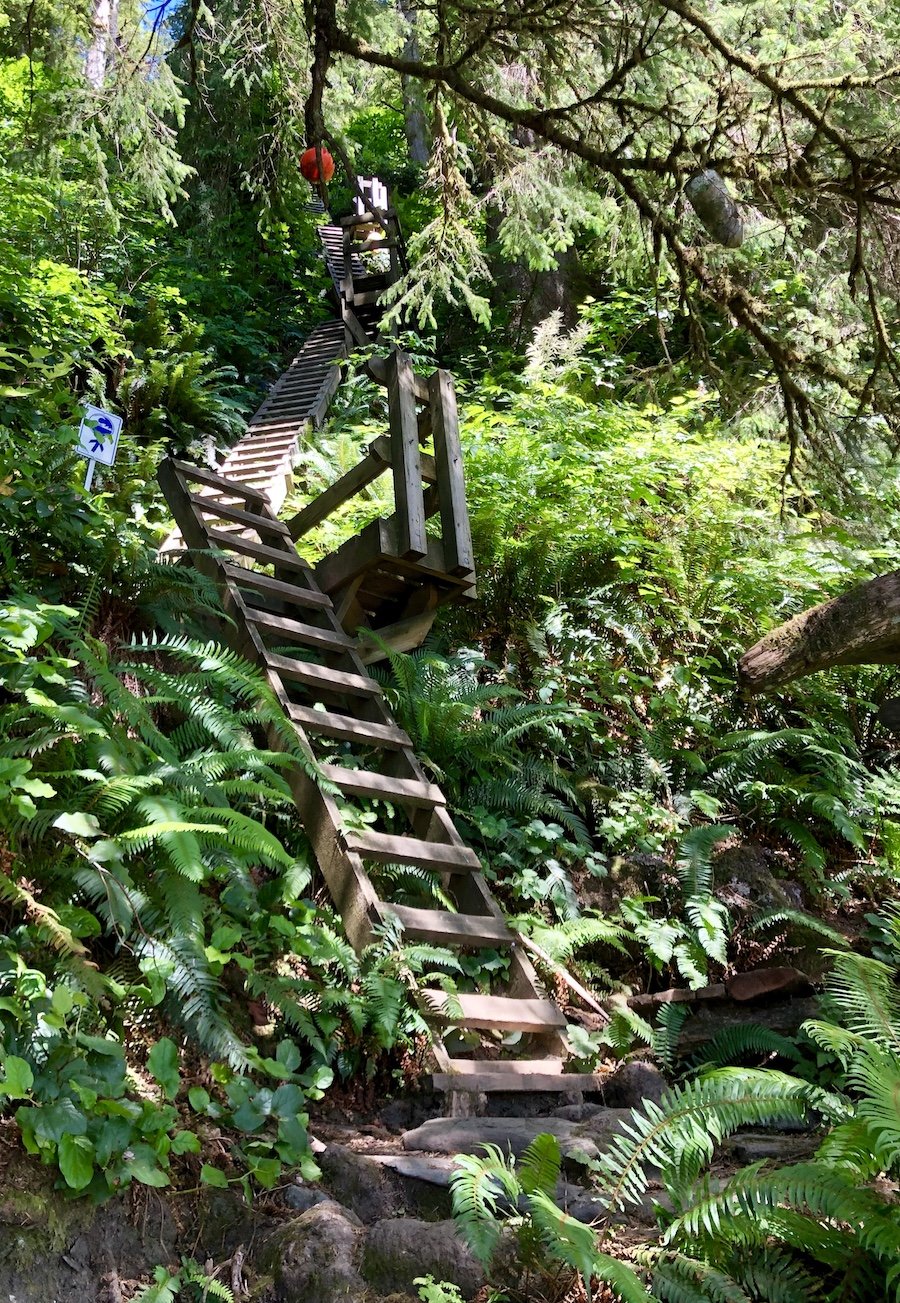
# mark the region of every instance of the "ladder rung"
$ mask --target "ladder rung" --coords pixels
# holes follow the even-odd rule
[[[338,765],[322,764],[321,768],[326,777],[348,795],[378,799],[428,809],[444,806],[446,802],[440,788],[433,784],[415,779],[407,779],[376,773],[362,769],[352,769]]]
[[[235,508],[192,494],[189,499],[203,514],[211,514],[223,519],[238,523],[264,533],[290,535],[287,527],[275,518],[269,518]]]
[[[300,571],[308,575],[312,573],[310,566],[292,551],[282,550],[262,544],[250,539],[208,528],[207,533],[212,543],[258,560],[271,563],[289,569]]]
[[[403,925],[405,934],[411,939],[428,941],[436,944],[480,948],[490,948],[513,945],[516,939],[503,918],[488,916],[457,914],[449,911],[415,908],[385,902],[385,908],[397,916]]]
[[[479,1070],[464,1075],[454,1072],[432,1073],[432,1085],[435,1090],[487,1093],[496,1092],[556,1092],[566,1094],[577,1094],[602,1091],[608,1080],[608,1074],[563,1073],[561,1061],[558,1069],[554,1069],[552,1060],[514,1061],[516,1067],[524,1069],[513,1075],[496,1070],[508,1065],[502,1061],[469,1061]]]
[[[243,567],[225,564],[223,568],[227,577],[237,583],[264,592],[269,593],[304,607],[321,609],[331,607],[331,599],[325,594],[319,591],[302,588]]]
[[[394,725],[379,724],[291,703],[288,709],[291,719],[306,730],[327,737],[362,745],[375,746],[396,750],[411,747],[411,740],[403,730]]]
[[[331,694],[346,694],[363,697],[379,697],[383,694],[380,684],[367,676],[344,671],[335,670],[328,667],[268,652],[266,656],[267,665],[285,678]]]
[[[508,1081],[522,1075],[534,1072],[552,1073],[561,1072],[564,1065],[564,1060],[556,1056],[546,1058],[534,1059],[501,1059],[497,1060],[473,1059],[450,1059],[446,1064],[446,1073],[455,1077],[464,1077],[476,1075],[485,1072],[505,1076]]]
[[[480,871],[480,862],[474,852],[464,846],[365,830],[347,830],[344,835],[347,848],[370,860],[405,863],[419,867],[434,869],[438,871]]]
[[[357,640],[348,635],[328,629],[323,629],[261,609],[248,608],[248,615],[253,623],[283,635],[286,640],[334,651],[356,649],[358,645]]]
[[[176,460],[172,464],[184,479],[217,489],[231,496],[241,497],[263,504],[267,503],[266,495],[246,483],[229,479],[213,471]]]
[[[567,1024],[564,1015],[551,1001],[537,998],[521,998],[463,993],[450,995],[440,990],[423,990],[420,994],[424,1003],[423,1007],[434,1017],[459,1027],[537,1033],[564,1028]],[[457,1003],[461,1016],[455,1016],[453,1010]]]

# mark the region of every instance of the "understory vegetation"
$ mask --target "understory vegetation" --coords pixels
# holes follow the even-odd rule
[[[735,664],[764,631],[900,563],[896,258],[896,15],[880,3],[849,12],[780,5],[764,20],[715,4],[708,19],[675,2],[612,5],[599,33],[593,6],[509,14],[362,6],[119,4],[107,30],[97,4],[8,0],[0,10],[0,1100],[8,1130],[66,1194],[102,1201],[130,1187],[234,1188],[250,1203],[294,1173],[316,1179],[308,1116],[329,1090],[348,1103],[429,1087],[428,1029],[409,988],[491,992],[510,964],[501,949],[454,953],[383,926],[360,954],[347,942],[293,801],[290,772],[311,765],[266,678],[233,650],[214,585],[158,548],[173,526],[155,472],[167,453],[203,465],[224,455],[311,328],[334,314],[299,153],[327,141],[340,167],[327,197],[334,213],[350,210],[356,171],[389,183],[414,266],[395,294],[393,325],[421,375],[443,366],[454,373],[478,578],[475,600],[443,608],[423,647],[386,654],[373,673],[568,1021],[568,1045],[579,1070],[606,1072],[623,1060],[653,1058],[670,1086],[590,1168],[597,1223],[575,1223],[555,1202],[562,1155],[552,1136],[539,1137],[518,1164],[499,1150],[461,1161],[452,1189],[460,1233],[490,1271],[512,1242],[517,1271],[497,1274],[497,1301],[599,1299],[782,1303],[900,1298],[900,994],[900,788],[890,710],[900,679],[895,663],[832,669],[752,700],[740,695]],[[688,1003],[649,1013],[630,997],[704,989],[765,965],[796,968],[821,994],[819,1015],[788,1035],[745,1023],[686,1051],[679,1041]],[[325,425],[302,435],[288,512],[341,476],[387,426],[386,398],[352,357]],[[699,166],[722,168],[753,237],[734,250],[711,242],[683,200],[683,182]],[[739,1129],[789,1123],[816,1134],[809,1158],[719,1171],[720,1144]],[[314,561],[393,508],[386,476],[331,516],[307,541]],[[123,417],[119,458],[86,490],[77,434],[88,402]],[[189,1259],[147,1286],[147,1301],[230,1296]],[[447,905],[437,876],[386,864],[395,891]],[[656,1181],[658,1235],[620,1233]],[[600,1019],[572,992],[571,977],[605,1005]],[[427,1303],[454,1297],[433,1279],[420,1285]]]

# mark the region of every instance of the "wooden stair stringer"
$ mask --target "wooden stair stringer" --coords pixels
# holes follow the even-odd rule
[[[224,639],[262,671],[293,728],[306,764],[298,763],[287,772],[295,806],[351,945],[359,951],[372,940],[375,928],[396,918],[389,900],[380,899],[365,864],[397,855],[401,862],[431,864],[445,893],[455,902],[458,915],[435,909],[413,910],[420,937],[423,927],[435,944],[454,944],[452,919],[459,918],[457,943],[466,946],[467,932],[477,934],[479,917],[510,956],[507,989],[502,997],[478,996],[479,1026],[506,1030],[515,1025],[517,1001],[533,1059],[547,1061],[547,1075],[556,1072],[566,1053],[561,1014],[542,1024],[539,1015],[547,1000],[530,959],[506,927],[505,920],[472,853],[466,847],[438,790],[421,766],[408,739],[398,729],[376,683],[370,677],[353,639],[344,634],[331,600],[320,589],[311,568],[301,559],[281,524],[252,485],[235,485],[234,497],[244,497],[246,517],[259,537],[260,562],[273,564],[277,575],[268,577],[240,566],[248,540],[234,540],[235,559],[227,553],[232,543],[205,517],[233,510],[194,493],[188,483],[195,468],[167,459],[160,468],[159,481],[187,546],[189,560],[216,585],[229,625],[223,625]],[[383,793],[392,791],[389,806],[408,820],[409,835],[355,833],[344,821],[341,803],[367,798],[353,791],[352,768],[346,791],[339,792],[337,766],[318,767],[314,742],[317,710],[295,704],[291,692],[319,694],[318,683],[333,674],[331,694],[340,704],[351,736],[357,716],[361,731],[374,730],[373,752],[386,768],[372,778]],[[314,676],[285,675],[286,657],[267,646],[265,637],[284,638],[284,622],[302,640],[308,620],[317,620],[318,641],[334,639],[321,655],[341,662],[341,668],[320,667]],[[492,1061],[460,1072],[437,1027],[441,1020],[423,992],[414,993],[433,1036],[433,1054],[442,1087],[471,1092],[485,1073],[497,1075]],[[288,750],[280,731],[272,727],[267,743],[274,749]],[[391,740],[386,750],[377,740],[383,735]],[[280,570],[291,575],[288,582],[277,577]],[[479,1058],[461,1062],[479,1065]],[[577,1073],[571,1087],[578,1091]]]

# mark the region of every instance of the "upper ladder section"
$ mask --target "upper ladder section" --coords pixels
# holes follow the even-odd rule
[[[273,510],[278,511],[290,489],[301,436],[311,428],[321,426],[341,379],[341,366],[350,351],[378,342],[382,312],[378,300],[406,266],[399,223],[389,201],[387,189],[377,178],[361,178],[353,213],[335,224],[325,219],[318,228],[324,260],[333,284],[332,303],[338,315],[316,326],[251,418],[246,435],[229,452],[215,473],[221,478],[249,484],[263,492]],[[185,545],[178,529],[163,542],[162,553],[180,550]],[[208,486],[203,491],[215,499],[219,491]],[[324,214],[324,207],[315,203],[309,207]]]

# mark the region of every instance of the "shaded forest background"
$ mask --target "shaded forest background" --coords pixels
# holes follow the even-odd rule
[[[893,665],[832,671],[752,702],[737,692],[735,662],[761,632],[852,584],[900,565],[896,452],[897,17],[888,5],[714,6],[703,16],[684,4],[457,6],[187,4],[144,10],[129,1],[5,0],[0,19],[0,1021],[8,1120],[67,1190],[100,1199],[131,1184],[238,1186],[250,1200],[294,1168],[314,1174],[304,1111],[330,1088],[348,1100],[425,1079],[426,1029],[406,998],[406,972],[436,972],[449,988],[489,990],[503,955],[456,960],[388,933],[360,957],[344,941],[293,813],[281,757],[265,748],[256,673],[209,638],[214,592],[155,553],[170,524],[154,471],[167,451],[202,462],[227,449],[312,326],[332,313],[299,153],[326,140],[340,163],[328,203],[348,208],[355,172],[389,184],[414,264],[394,306],[398,332],[420,368],[450,367],[457,381],[479,584],[476,604],[442,614],[428,647],[385,670],[385,689],[516,925],[611,1003],[608,1027],[574,1020],[569,1042],[584,1068],[652,1050],[715,1132],[748,1119],[725,1064],[737,1064],[775,1117],[812,1107],[839,1130],[817,1169],[779,1187],[749,1181],[707,1221],[690,1220],[687,1176],[704,1147],[672,1126],[682,1220],[642,1276],[659,1298],[867,1298],[894,1287],[900,1232],[890,1194],[851,1207],[850,1191],[897,1167],[900,1023],[894,973],[900,958],[900,795],[893,734],[878,720],[899,679]],[[704,1059],[727,1071],[704,1086],[672,1048],[678,1028],[649,1024],[625,1002],[628,995],[704,985],[767,963],[792,964],[831,986],[831,1030],[731,1040]],[[384,400],[352,369],[326,424],[302,446],[292,504],[322,491],[385,426]],[[740,249],[717,247],[684,198],[684,181],[708,165],[725,176],[746,226]],[[119,461],[85,494],[74,448],[85,401],[122,414]],[[753,1277],[733,1216],[740,1206],[755,1224],[783,1293]],[[386,508],[376,488],[316,539],[323,553]],[[593,1268],[624,1298],[648,1297],[598,1259]],[[824,1277],[811,1295],[810,1257]]]

